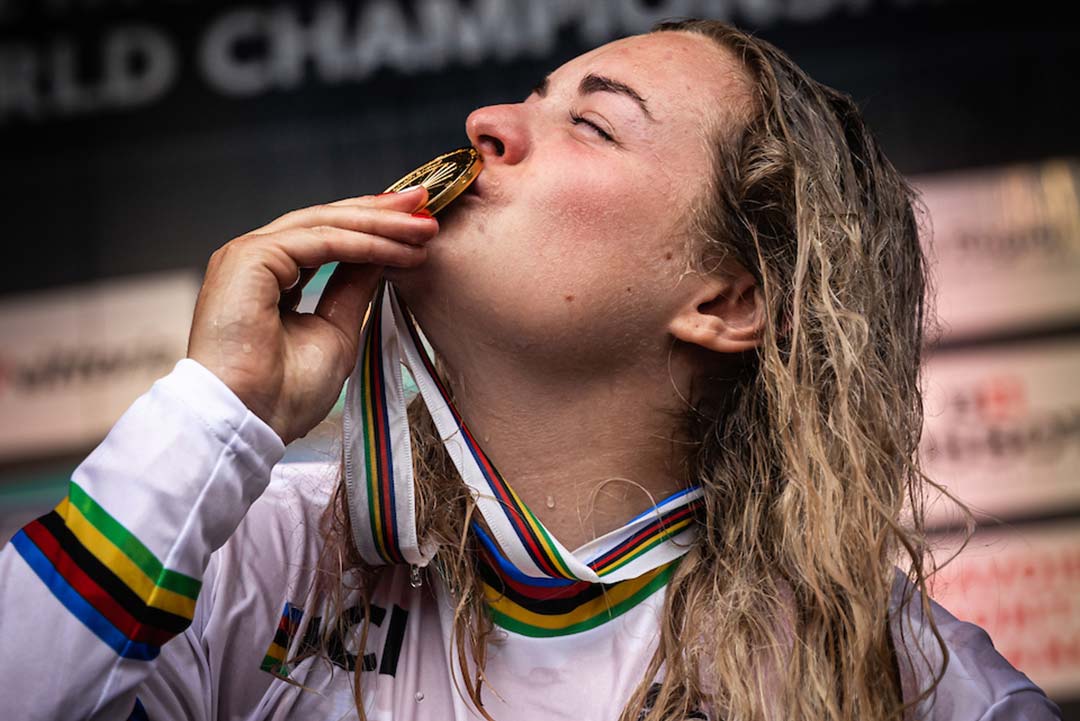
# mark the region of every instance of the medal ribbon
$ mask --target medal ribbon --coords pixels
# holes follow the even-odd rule
[[[615,530],[592,541],[572,553],[553,537],[504,480],[463,423],[423,346],[412,318],[393,286],[384,282],[377,292],[363,332],[357,363],[347,385],[344,415],[345,475],[354,542],[364,561],[374,565],[405,563],[423,567],[433,558],[434,548],[420,545],[416,525],[412,456],[406,410],[406,395],[400,369],[402,364],[410,371],[442,441],[487,524],[488,538],[520,574],[543,583],[600,582],[608,584],[634,578],[681,557],[690,547],[696,533],[692,518],[702,504],[702,492],[698,487],[679,492]]]

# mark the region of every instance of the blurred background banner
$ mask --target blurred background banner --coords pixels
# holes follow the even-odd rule
[[[569,58],[608,40],[646,30],[660,19],[694,15],[733,21],[785,49],[815,78],[854,96],[891,159],[922,193],[926,244],[938,293],[939,330],[928,344],[925,381],[927,422],[922,451],[928,473],[975,510],[980,530],[938,580],[937,597],[958,616],[983,624],[1006,656],[1061,701],[1067,718],[1080,719],[1080,342],[1080,133],[1076,129],[1075,79],[1080,73],[1080,37],[1056,3],[949,0],[327,0],[316,3],[188,0],[0,0],[0,233],[6,249],[0,302],[0,540],[62,498],[69,474],[132,400],[182,356],[199,277],[213,249],[291,209],[379,190],[432,156],[466,143],[464,119],[478,105],[522,100],[538,80]],[[326,423],[307,442],[289,447],[289,463],[333,459],[336,430]],[[954,550],[956,515],[941,501],[930,512],[943,559]],[[304,294],[309,308],[327,276],[324,268]]]
[[[1080,318],[1080,197],[1077,193],[1080,168],[1075,162],[1054,160],[995,169],[951,173],[914,179],[927,210],[926,234],[932,271],[937,284],[937,310],[945,343],[990,336],[1044,331],[1048,326],[1068,325]]]
[[[1080,665],[1080,527],[1074,522],[1050,522],[1031,526],[980,530],[957,560],[947,566],[935,582],[935,599],[959,618],[973,622],[988,630],[998,651],[1039,684],[1053,699],[1076,699]],[[1064,704],[1065,718],[1075,718],[1076,704]],[[945,545],[942,549],[943,558],[956,550]]]
[[[1080,506],[1080,484],[1076,470],[1080,464],[1080,339],[1052,340],[1023,343],[989,350],[941,351],[930,357],[924,377],[925,430],[922,451],[925,472],[964,500],[976,514],[989,520],[1060,514]],[[931,508],[930,520],[948,524],[951,513],[947,503],[939,503]]]
[[[41,291],[5,301],[0,298],[0,336],[6,340],[0,350],[0,416],[5,422],[0,439],[0,461],[11,461],[79,450],[98,442],[137,396],[148,390],[152,382],[168,372],[186,352],[187,338],[199,284],[198,274],[185,271],[133,279],[105,281],[72,289]]]

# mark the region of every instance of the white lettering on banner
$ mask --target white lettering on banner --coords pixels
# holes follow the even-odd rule
[[[409,16],[400,0],[349,1],[323,0],[302,17],[293,4],[245,5],[224,10],[196,34],[194,66],[204,82],[216,92],[229,97],[250,98],[269,92],[294,90],[312,79],[327,86],[361,82],[383,68],[403,73],[438,71],[452,64],[473,65],[487,59],[503,61],[527,57],[541,57],[551,52],[560,30],[569,29],[586,45],[593,46],[621,35],[644,32],[661,19],[696,15],[726,20],[738,15],[759,27],[783,19],[809,22],[839,8],[864,11],[873,0],[661,0],[651,3],[641,0],[416,0]],[[161,30],[145,25],[107,27],[97,42],[82,46],[60,35],[40,44],[16,42],[0,44],[0,123],[15,116],[31,120],[141,106],[162,98],[176,82],[182,65],[175,43]],[[101,78],[86,82],[85,56],[101,56]]]
[[[101,100],[109,107],[127,108],[148,104],[164,94],[172,85],[178,70],[178,61],[172,45],[162,33],[149,26],[131,26],[115,30],[106,41],[104,55],[105,78]]]
[[[361,16],[361,22],[354,35],[353,53],[355,53],[353,77],[357,79],[365,78],[372,73],[381,65],[403,72],[411,71],[411,64],[416,61],[412,56],[412,42],[407,21],[397,3],[386,0],[375,0],[366,4]]]
[[[244,40],[265,40],[269,31],[265,12],[254,9],[242,9],[227,13],[211,25],[199,46],[198,55],[199,67],[210,86],[224,95],[237,96],[251,96],[267,92],[272,86],[272,74],[264,57],[239,57],[236,52],[237,46]]]
[[[50,49],[48,66],[52,71],[52,99],[61,115],[72,115],[95,110],[99,107],[94,101],[91,86],[80,86],[76,64],[76,49],[68,38],[55,41]]]
[[[11,116],[34,118],[51,115],[70,116],[110,110],[128,109],[149,104],[163,96],[173,84],[178,74],[179,62],[175,48],[162,32],[149,25],[126,25],[112,28],[105,33],[100,46],[101,68],[100,78],[85,80],[79,61],[81,48],[70,38],[58,35],[43,49],[23,43],[0,45],[0,123]]]
[[[20,115],[29,119],[37,118],[41,113],[39,96],[35,86],[38,73],[38,57],[33,48],[26,44],[19,43],[0,47],[0,122],[12,115]]]
[[[314,66],[317,79],[326,84],[337,84],[348,78],[350,67],[346,32],[345,9],[340,3],[322,2],[315,8],[313,20],[307,26],[301,24],[294,9],[287,7],[276,8],[270,15],[269,29],[276,51],[273,57],[272,74],[279,88],[292,89],[303,83],[305,64],[310,61]]]
[[[1080,690],[1080,524],[1072,521],[1034,526],[1027,525],[1008,530],[979,532],[957,558],[939,573],[933,583],[933,594],[936,600],[957,617],[983,627],[990,635],[998,651],[1050,695],[1059,699],[1076,697]],[[943,560],[956,549],[942,548],[934,553]]]
[[[503,61],[526,55],[540,56],[549,52],[554,41],[555,17],[544,3],[495,0],[480,0],[472,12],[462,12],[456,23],[450,26],[456,28],[460,44],[457,50],[458,56],[464,64],[475,64],[489,55]]]
[[[200,66],[208,83],[222,94],[240,97],[257,95],[272,90],[289,90],[303,84],[309,61],[318,81],[326,85],[362,81],[383,67],[406,73],[438,69],[453,61],[471,65],[490,57],[505,60],[524,55],[539,56],[551,51],[560,19],[559,5],[511,0],[479,0],[469,9],[452,0],[421,0],[416,7],[417,23],[408,21],[398,1],[373,0],[362,7],[353,27],[347,27],[345,8],[341,3],[323,2],[316,6],[309,21],[303,22],[294,9],[283,7],[267,10],[243,8],[225,14],[210,27],[199,50]],[[235,49],[244,42],[265,44],[266,52],[241,58]]]

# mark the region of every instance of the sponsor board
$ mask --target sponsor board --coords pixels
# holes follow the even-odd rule
[[[186,343],[199,282],[197,274],[182,272],[111,281],[75,288],[29,294],[0,303],[0,397],[0,459],[40,456],[89,446],[98,442],[135,398],[147,390],[153,381],[167,373],[186,352]]]
[[[977,624],[989,633],[998,651],[1056,700],[1080,699],[1080,521],[1073,521],[980,531],[955,560],[945,566],[933,581],[932,592],[936,600],[958,618]],[[939,559],[947,558],[953,551],[943,547],[938,553]]]
[[[929,358],[924,375],[924,406],[926,419],[921,453],[925,472],[980,514],[1006,518],[1080,508],[1080,479],[1077,475],[1080,455],[1080,337],[977,350],[941,353]],[[951,506],[943,502],[929,507],[931,522],[944,523]]]
[[[491,59],[502,63],[551,55],[561,33],[570,33],[589,48],[622,35],[645,32],[660,19],[693,16],[740,19],[759,27],[781,22],[810,23],[840,12],[886,10],[892,5],[925,4],[924,0],[800,0],[756,0],[734,4],[726,0],[561,0],[552,3],[521,0],[324,0],[306,7],[296,2],[247,3],[191,1],[164,3],[141,0],[26,3],[0,1],[0,27],[8,32],[0,41],[0,122],[38,122],[54,118],[90,116],[120,110],[138,110],[166,103],[185,86],[198,84],[219,97],[245,99],[317,85],[329,87],[361,84],[385,70],[408,76],[472,66]]]
[[[923,229],[937,292],[937,309],[944,337],[972,337],[1041,326],[1080,322],[1080,166],[1075,161],[1057,161],[985,171],[958,173],[913,179],[928,212]]]

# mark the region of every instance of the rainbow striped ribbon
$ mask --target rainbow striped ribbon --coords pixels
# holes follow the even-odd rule
[[[386,282],[377,293],[364,329],[361,350],[347,388],[344,418],[345,472],[354,541],[365,562],[376,564],[406,563],[423,568],[433,556],[434,549],[420,545],[416,528],[411,451],[406,411],[406,395],[400,369],[403,364],[411,373],[445,447],[466,485],[472,492],[491,538],[509,561],[526,577],[609,583],[636,578],[681,557],[692,544],[695,534],[694,516],[702,504],[702,491],[696,487],[673,495],[623,526],[571,552],[550,534],[493,466],[454,408],[402,300],[391,285]]]

